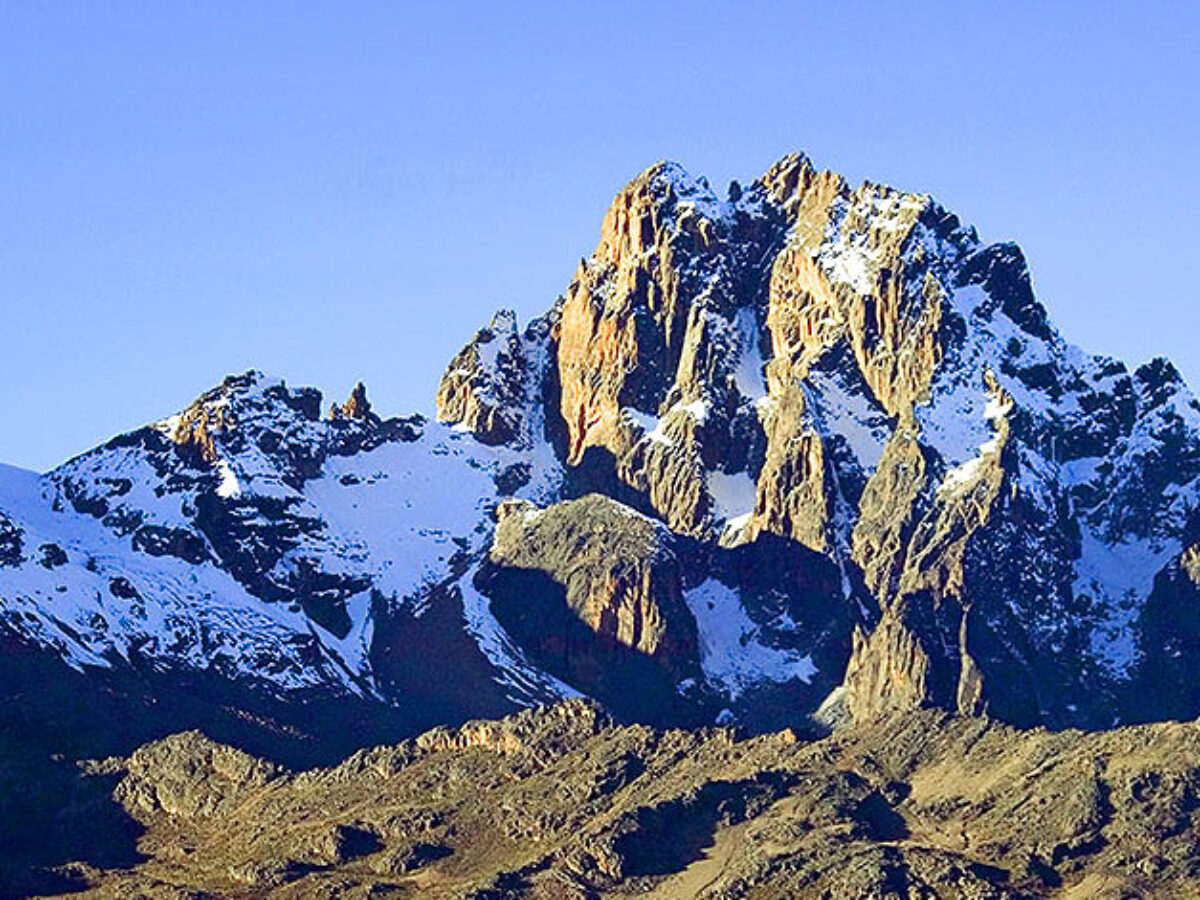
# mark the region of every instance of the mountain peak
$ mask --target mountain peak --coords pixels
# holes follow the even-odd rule
[[[361,381],[356,383],[348,399],[344,405],[332,404],[329,416],[330,420],[348,419],[353,420],[366,420],[374,416],[367,397],[365,385]]]
[[[271,377],[257,370],[250,370],[244,373],[228,376],[216,387],[204,393],[181,413],[160,425],[184,454],[193,454],[206,464],[215,464],[222,455],[222,449],[235,455],[249,443],[256,443],[263,434],[283,434],[316,423],[320,417],[321,393],[313,388],[290,389],[282,379]]]
[[[256,641],[217,623],[254,621],[276,665],[270,683],[327,687],[388,699],[434,696],[442,708],[488,713],[581,691],[659,722],[725,721],[801,727],[821,707],[858,720],[927,704],[1023,724],[1092,725],[1156,714],[1140,700],[1162,685],[1172,711],[1200,715],[1200,693],[1185,687],[1200,645],[1185,650],[1163,624],[1200,597],[1187,572],[1200,500],[1200,409],[1166,360],[1131,369],[1072,347],[1053,327],[1016,244],[988,245],[927,196],[847,181],[794,153],[725,198],[673,161],[653,165],[616,193],[594,248],[550,310],[521,329],[512,310],[499,310],[450,361],[437,391],[437,421],[378,418],[361,383],[323,419],[320,394],[253,371],[229,377],[170,420],[117,438],[47,476],[44,510],[31,499],[4,510],[2,575],[44,644],[126,654],[149,639],[164,657],[235,645],[238,673],[253,669]],[[448,696],[410,652],[428,643],[470,673],[470,698]],[[83,565],[70,595],[69,614],[53,580]],[[653,537],[639,549],[619,540],[623,529]],[[106,619],[108,596],[131,608]],[[169,619],[180,633],[146,633]]]

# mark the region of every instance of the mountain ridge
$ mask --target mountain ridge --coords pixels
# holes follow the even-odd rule
[[[254,371],[228,378],[177,415],[115,438],[37,478],[5,471],[0,515],[0,614],[8,630],[81,666],[128,665],[131,657],[224,674],[274,693],[347,693],[395,707],[431,705],[429,679],[404,654],[437,617],[440,637],[461,622],[453,656],[492,701],[473,716],[598,690],[604,667],[630,665],[637,684],[655,682],[656,713],[684,723],[722,716],[753,727],[865,717],[928,703],[1025,725],[1099,725],[1200,712],[1183,670],[1200,634],[1165,626],[1188,608],[1200,468],[1200,411],[1171,363],[1158,357],[1134,369],[1067,345],[1034,295],[1024,258],[1014,243],[987,244],[929,197],[868,183],[855,187],[796,153],[722,198],[676,163],[658,162],[621,190],[605,217],[598,245],[548,312],[523,328],[503,310],[452,359],[437,394],[437,417],[379,418],[360,384],[344,406]],[[660,570],[630,556],[563,570],[554,560],[585,540],[592,516],[562,507],[592,493],[666,526],[661,552],[674,560],[666,589],[631,583]],[[495,518],[510,498],[553,513],[541,554],[519,561],[497,549]],[[658,657],[626,636],[654,632],[665,608],[694,635]],[[571,615],[574,579],[601,586]],[[1147,685],[1168,686],[1156,713],[1139,700]]]
[[[138,864],[103,868],[78,864],[68,870],[88,897],[178,896],[179,891],[205,890],[224,896],[373,896],[569,898],[622,897],[886,898],[1185,897],[1193,895],[1200,859],[1196,838],[1197,723],[1158,723],[1095,733],[1018,730],[991,720],[914,709],[808,743],[789,730],[751,737],[729,728],[666,730],[617,723],[594,702],[576,699],[507,717],[435,729],[403,743],[361,750],[335,766],[296,773],[189,731],[143,746],[126,758],[90,762],[91,777],[111,777],[118,808],[141,829]]]

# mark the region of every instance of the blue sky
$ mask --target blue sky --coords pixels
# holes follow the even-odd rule
[[[258,367],[341,398],[361,377],[382,413],[430,410],[437,381],[449,357],[499,305],[514,307],[525,321],[548,306],[595,243],[604,209],[623,183],[657,159],[673,158],[717,184],[750,179],[794,149],[849,176],[931,193],[991,240],[1018,240],[1031,261],[1036,289],[1068,339],[1135,362],[1163,352],[1200,386],[1196,263],[1200,226],[1200,67],[1196,65],[1197,5],[1180,3],[378,3],[0,3],[0,461],[44,470],[110,436],[174,412],[228,372]]]

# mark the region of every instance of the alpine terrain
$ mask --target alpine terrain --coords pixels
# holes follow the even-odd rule
[[[0,468],[0,861],[11,892],[139,896],[723,897],[1180,897],[1200,894],[1200,725],[1200,653],[1200,407],[1167,359],[1132,367],[1073,347],[1054,329],[1015,244],[989,244],[930,197],[845,180],[796,154],[722,195],[675,163],[657,163],[620,191],[604,219],[599,243],[545,314],[523,325],[502,309],[449,362],[432,417],[382,418],[360,384],[344,403],[256,371],[230,376],[180,412],[115,438],[44,475]]]

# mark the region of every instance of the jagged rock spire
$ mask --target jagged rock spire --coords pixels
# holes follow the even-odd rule
[[[340,419],[361,420],[366,420],[373,415],[371,405],[367,398],[365,385],[361,381],[357,382],[345,404],[341,405],[335,402],[331,404],[329,415],[331,421]]]
[[[356,383],[349,398],[343,408],[343,413],[347,418],[356,419],[366,419],[371,413],[371,407],[367,398],[365,385],[361,381]]]
[[[512,310],[502,309],[495,313],[488,326],[479,330],[469,343],[458,353],[443,376],[437,395],[437,416],[439,421],[464,425],[484,443],[496,445],[519,441],[524,437],[526,353],[522,337],[517,328],[516,314]]]

